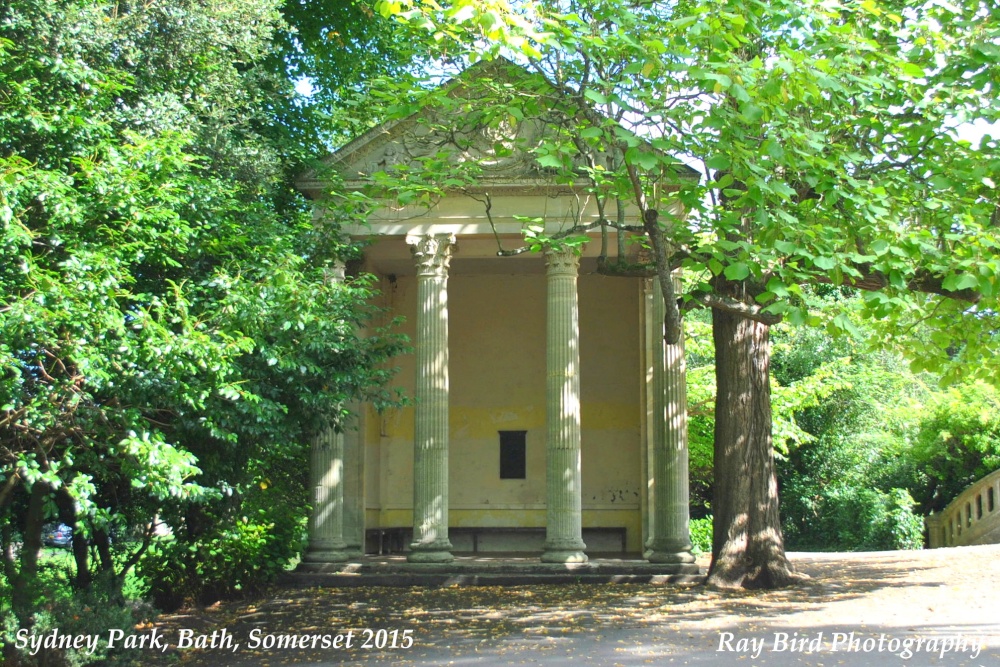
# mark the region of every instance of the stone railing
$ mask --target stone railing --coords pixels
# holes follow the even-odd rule
[[[996,543],[1000,543],[1000,469],[980,479],[965,490],[940,513],[934,513],[926,518],[930,548]]]

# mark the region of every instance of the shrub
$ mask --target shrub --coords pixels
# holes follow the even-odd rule
[[[911,487],[922,512],[941,511],[962,491],[977,480],[1000,467],[1000,390],[979,381],[956,386],[936,395],[929,405],[924,417],[920,421],[916,442],[910,454],[914,465],[916,479]]]
[[[690,521],[690,537],[692,545],[692,552],[696,555],[704,553],[710,553],[712,549],[713,533],[713,517],[710,515],[706,517],[698,519],[694,519]]]
[[[904,549],[908,550],[921,549],[924,541],[924,522],[922,517],[914,512],[915,502],[907,490],[895,488],[889,492],[888,505],[888,541],[894,549]]]
[[[97,635],[99,639],[96,651],[92,655],[87,648],[62,650],[44,648],[32,656],[30,648],[18,650],[18,663],[26,667],[36,665],[50,667],[81,667],[92,664],[113,665],[132,664],[137,651],[120,648],[108,649],[107,640],[110,629],[120,629],[129,634],[137,623],[153,615],[153,609],[147,605],[130,600],[122,604],[116,587],[98,577],[87,591],[74,591],[70,584],[73,571],[69,559],[56,558],[45,561],[40,565],[34,588],[37,595],[31,630],[36,635],[43,635],[57,629],[63,635]],[[3,610],[3,620],[0,629],[0,645],[16,646],[17,620],[9,610]]]
[[[885,492],[878,489],[836,484],[816,490],[815,494],[802,504],[802,511],[786,519],[784,530],[787,543],[791,548],[825,550],[876,550],[921,549],[923,544],[923,525],[921,517],[913,513],[914,501],[905,489],[895,489]]]
[[[263,509],[254,516],[240,518],[229,525],[214,521],[209,530],[195,538],[172,536],[158,541],[145,556],[140,564],[140,573],[150,584],[150,595],[157,606],[164,609],[175,609],[187,600],[207,605],[218,600],[256,593],[274,581],[301,548],[303,531],[302,522],[289,517],[279,521]]]

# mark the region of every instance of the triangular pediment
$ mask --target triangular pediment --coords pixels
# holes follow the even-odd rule
[[[554,158],[546,155],[543,147],[560,129],[543,112],[534,117],[514,110],[477,107],[475,87],[467,84],[488,78],[492,85],[523,86],[546,85],[528,71],[504,59],[476,64],[442,87],[447,103],[423,108],[402,119],[391,121],[372,129],[328,156],[323,162],[337,172],[349,188],[359,188],[378,182],[383,175],[442,173],[443,189],[476,189],[482,187],[534,188],[556,184],[556,170],[551,166]],[[325,185],[310,173],[298,183],[300,188],[316,196]],[[596,161],[613,170],[613,158],[609,155],[596,155]],[[575,167],[584,168],[582,161]],[[679,165],[684,172],[690,169]]]

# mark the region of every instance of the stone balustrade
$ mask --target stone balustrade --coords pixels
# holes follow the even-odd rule
[[[1000,543],[1000,469],[982,478],[966,489],[940,513],[934,513],[926,518],[930,548],[961,546],[981,544]]]

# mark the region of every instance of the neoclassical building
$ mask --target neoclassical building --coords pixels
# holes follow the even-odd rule
[[[663,300],[653,280],[601,275],[597,261],[602,247],[618,245],[614,230],[596,231],[584,248],[545,247],[529,252],[497,254],[524,246],[524,219],[539,220],[549,234],[598,219],[598,208],[583,184],[559,184],[540,167],[528,147],[547,130],[530,119],[506,129],[507,148],[499,151],[497,131],[465,128],[462,142],[421,121],[418,115],[371,130],[328,158],[348,189],[369,190],[375,175],[447,150],[449,161],[475,161],[482,174],[473,182],[447,187],[430,199],[404,204],[387,195],[367,223],[344,231],[368,241],[361,270],[378,276],[386,318],[403,317],[401,329],[413,343],[414,353],[399,358],[396,382],[414,400],[405,407],[379,412],[366,405],[351,405],[358,429],[321,438],[313,445],[312,466],[315,500],[305,564],[336,563],[368,553],[403,552],[411,562],[449,562],[457,552],[536,553],[544,563],[580,563],[595,554],[626,554],[664,564],[691,563],[688,529],[688,494],[683,345],[663,344]],[[300,182],[322,215],[327,182],[309,175]]]

